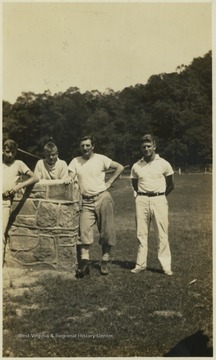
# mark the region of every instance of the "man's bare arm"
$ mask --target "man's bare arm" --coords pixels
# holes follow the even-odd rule
[[[30,170],[28,171],[27,171],[26,175],[30,177],[26,180],[22,182],[20,182],[13,187],[13,188],[8,191],[10,195],[14,195],[19,189],[32,185],[38,182],[39,180],[39,178]]]
[[[68,185],[69,184],[74,181],[76,175],[75,172],[69,171],[68,172],[68,176],[65,180],[64,178],[64,184]]]
[[[110,167],[111,168],[115,169],[115,170],[113,174],[106,183],[107,189],[111,186],[113,182],[117,180],[117,179],[120,175],[123,172],[124,168],[122,165],[117,162],[112,161]]]
[[[166,188],[165,195],[168,196],[174,188],[174,176],[172,175],[168,176],[166,178]]]
[[[135,192],[136,191],[137,193],[138,189],[138,179],[132,178],[131,182],[132,180],[132,186]]]

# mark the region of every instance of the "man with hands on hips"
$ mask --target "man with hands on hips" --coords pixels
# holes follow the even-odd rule
[[[81,265],[77,275],[82,278],[90,273],[89,264],[90,255],[89,253],[90,247],[94,240],[94,225],[97,224],[100,236],[99,242],[102,248],[102,259],[100,269],[101,275],[107,275],[109,271],[108,268],[108,263],[110,260],[110,254],[112,246],[114,246],[116,242],[116,238],[114,220],[114,202],[108,190],[112,184],[119,176],[122,172],[124,168],[122,165],[101,154],[94,153],[95,143],[94,137],[90,136],[81,137],[80,144],[81,156],[73,158],[68,167],[69,175],[73,180],[77,175],[81,196],[82,194],[82,207],[80,215]],[[109,168],[114,169],[114,172],[107,182],[105,182],[105,173]]]

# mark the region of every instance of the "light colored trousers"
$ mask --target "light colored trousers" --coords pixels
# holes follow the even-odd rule
[[[2,230],[3,240],[5,243],[5,231],[6,231],[9,220],[9,219],[11,212],[11,201],[9,200],[3,200],[2,203],[3,217],[2,222],[3,222],[2,226]]]
[[[97,224],[100,236],[99,242],[102,247],[102,255],[103,260],[109,260],[109,254],[111,250],[111,246],[114,246],[116,242],[115,226],[114,221],[114,203],[112,198],[108,191],[105,191],[92,199],[87,200],[85,199],[82,200],[82,209],[80,215],[80,236],[82,251],[82,257],[88,257],[85,252],[85,248],[88,253],[88,248],[94,241],[94,225]]]
[[[137,259],[136,263],[138,266],[145,267],[147,266],[148,240],[148,237],[150,225],[152,221],[157,238],[158,248],[158,258],[164,271],[168,271],[171,270],[171,257],[170,248],[168,240],[168,203],[165,195],[160,196],[150,197],[138,195],[135,200],[136,208],[137,237],[139,243]]]

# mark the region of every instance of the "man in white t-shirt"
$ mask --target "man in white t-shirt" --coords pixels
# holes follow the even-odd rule
[[[174,186],[173,176],[174,172],[170,164],[164,159],[155,153],[156,145],[154,138],[151,134],[147,134],[142,137],[141,144],[141,149],[143,154],[143,158],[134,164],[131,170],[132,185],[135,192],[136,218],[137,230],[137,238],[139,243],[137,259],[135,268],[130,271],[136,274],[147,268],[148,237],[150,222],[152,221],[157,236],[158,246],[158,258],[165,274],[168,275],[172,275],[171,264],[171,256],[168,238],[168,204],[166,196],[173,190]]]
[[[100,240],[99,242],[102,247],[102,258],[100,270],[102,275],[108,275],[108,269],[107,265],[110,258],[111,247],[115,245],[116,239],[114,221],[114,205],[113,200],[108,190],[112,184],[119,176],[123,170],[123,166],[107,157],[103,155],[94,153],[95,141],[92,136],[85,136],[80,141],[80,148],[82,155],[73,159],[68,167],[70,177],[73,179],[76,175],[77,177],[82,197],[82,208],[80,216],[81,263],[78,276],[82,277],[89,274],[89,249],[94,240],[93,228],[96,222],[100,235]],[[107,182],[105,182],[105,171],[111,168],[115,169],[114,172]]]
[[[48,142],[44,147],[44,159],[39,159],[35,167],[34,173],[38,176],[39,180],[64,180],[68,178],[68,171],[67,164],[65,161],[58,158],[58,150],[57,146],[53,143],[52,142]]]

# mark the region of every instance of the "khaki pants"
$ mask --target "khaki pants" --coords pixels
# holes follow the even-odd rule
[[[152,197],[138,195],[135,200],[136,206],[137,237],[139,243],[137,259],[136,263],[138,266],[145,267],[147,266],[148,240],[149,229],[151,221],[152,221],[157,238],[158,246],[158,258],[164,271],[168,271],[171,270],[171,257],[170,248],[168,240],[168,203],[165,195]]]
[[[82,204],[82,209],[80,215],[80,238],[82,244],[92,244],[94,241],[94,235],[93,228],[96,223],[100,234],[100,244],[113,246],[116,242],[116,238],[114,222],[114,203],[112,198],[108,191],[105,191],[97,196],[93,199],[87,200],[83,199]]]

